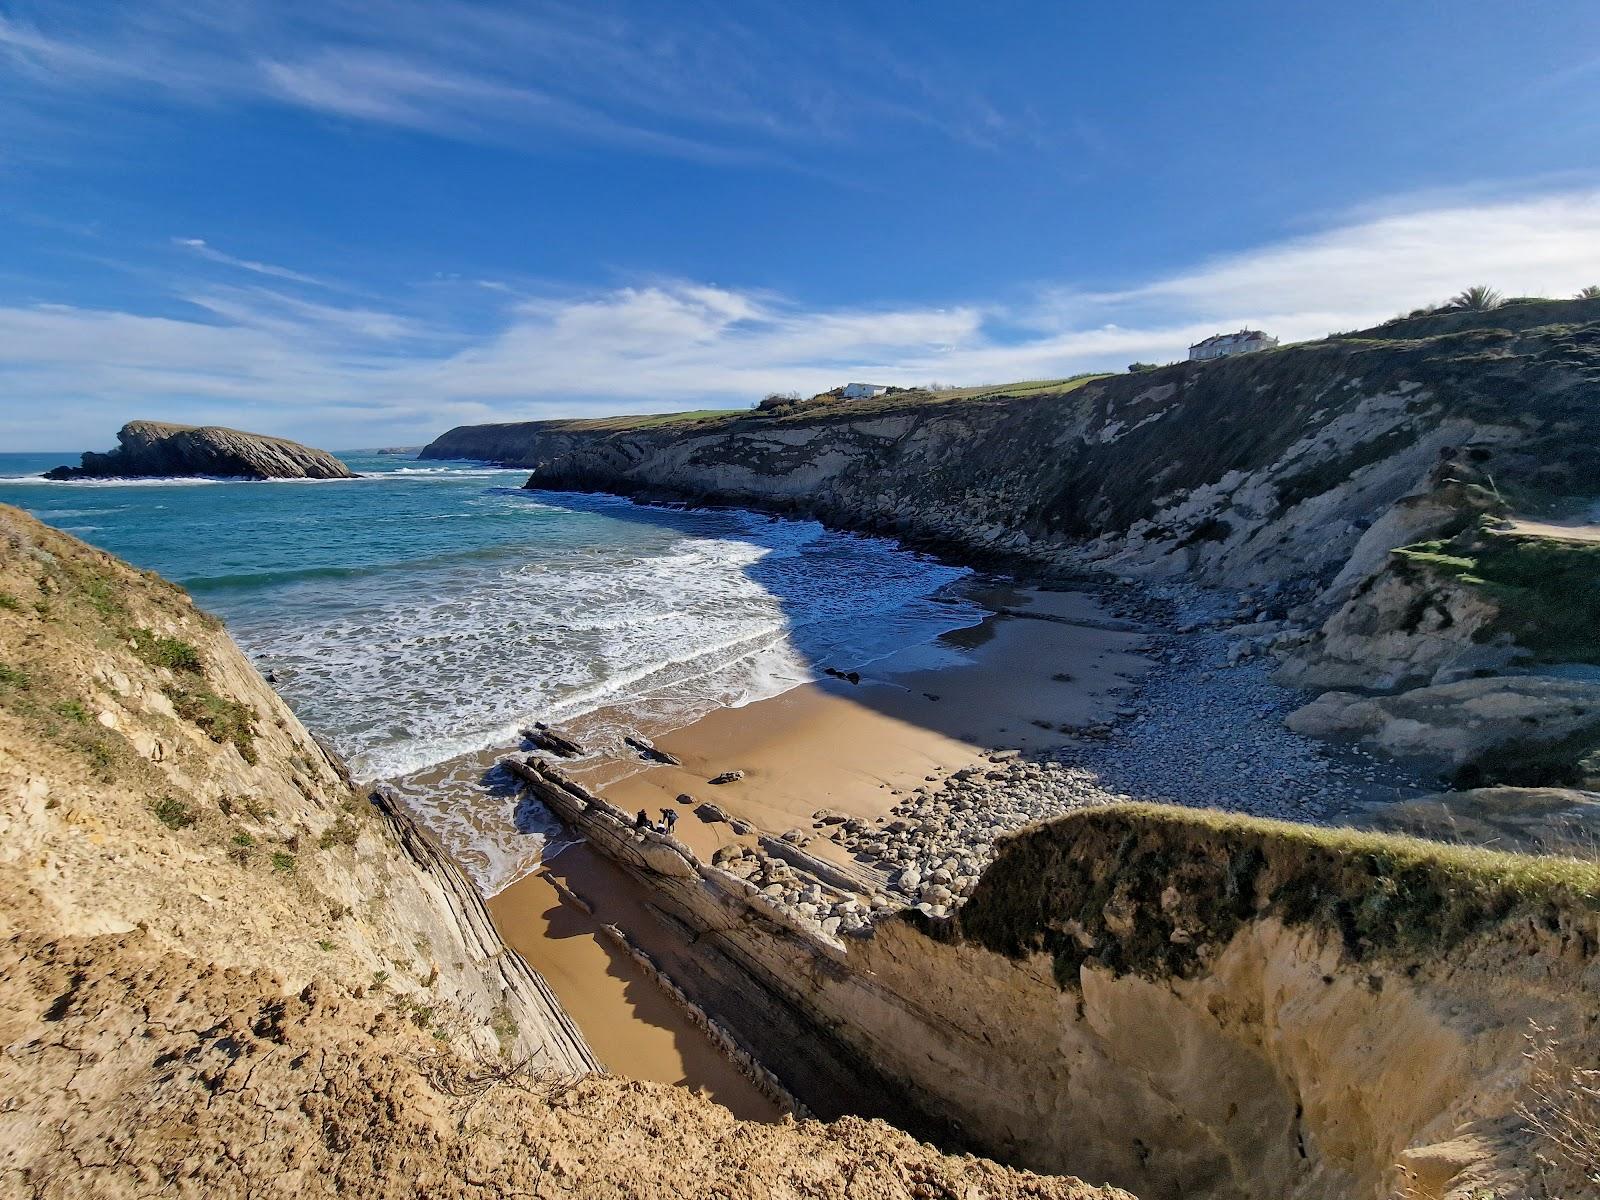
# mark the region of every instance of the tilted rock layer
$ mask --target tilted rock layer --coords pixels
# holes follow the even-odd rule
[[[1150,1200],[1480,1200],[1480,1196],[1576,1197],[1600,1166],[1600,1139],[1589,1139],[1587,1159],[1539,1131],[1589,1114],[1585,1079],[1600,1050],[1600,868],[1570,860],[1522,857],[1406,839],[1134,804],[1083,811],[1005,838],[967,905],[952,917],[891,916],[854,935],[833,936],[790,916],[723,863],[704,863],[674,838],[639,829],[602,799],[555,787],[538,793],[598,851],[650,884],[657,904],[699,937],[670,963],[675,982],[818,1109],[838,1104],[852,1083],[980,1151],[1031,1167],[1103,1177]],[[1561,1066],[1540,1076],[1529,1049]]]
[[[216,623],[173,586],[0,506],[0,1096],[0,1196],[501,1196],[968,1197],[1126,1200],[1124,1194],[944,1155],[877,1121],[752,1125],[687,1091],[606,1076],[540,977],[500,942],[476,893],[402,811],[362,798]]]
[[[46,477],[59,480],[122,477],[217,476],[253,479],[344,479],[356,477],[342,462],[328,452],[285,439],[214,426],[189,426],[149,421],[136,421],[126,424],[118,433],[119,448],[107,453],[85,452],[80,467],[56,467]]]

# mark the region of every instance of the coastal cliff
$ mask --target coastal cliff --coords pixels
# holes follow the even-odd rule
[[[1247,607],[1239,654],[1273,653],[1284,665],[1284,681],[1309,688],[1405,689],[1512,671],[1548,674],[1597,657],[1552,599],[1567,583],[1594,578],[1592,513],[1600,497],[1600,301],[1521,302],[1484,313],[1440,313],[1261,353],[1042,387],[993,388],[797,406],[790,411],[457,427],[424,449],[420,457],[475,457],[531,469],[529,488],[600,490],[644,498],[741,505],[816,517],[836,527],[887,534],[970,561],[1020,561],[1049,569],[1095,568],[1146,581],[1180,580],[1235,591]],[[1565,729],[1543,736],[1537,714],[1527,737],[1563,746],[1566,764],[1503,782],[1581,781]],[[1420,757],[1447,769],[1476,768],[1479,752],[1460,762],[1430,743]],[[1514,534],[1528,552],[1508,555],[1498,533],[1518,518]],[[1446,726],[1463,715],[1450,692],[1435,715]],[[1590,532],[1573,539],[1546,523],[1574,522]],[[1480,562],[1502,569],[1503,581],[1472,570]]]
[[[777,413],[544,422],[457,427],[424,448],[421,458],[470,457],[531,469],[529,485],[747,505],[817,516],[840,527],[891,534],[969,555],[1003,552],[1050,562],[1069,550],[1075,560],[1146,577],[1184,575],[1230,587],[1309,578],[1329,586],[1347,564],[1376,566],[1387,549],[1455,529],[1475,487],[1538,499],[1600,491],[1600,417],[1590,399],[1600,375],[1600,301],[1527,305],[1544,323],[1511,330],[1509,310],[1463,315],[1444,326],[1429,317],[1257,354],[1072,382],[1061,387],[902,394],[855,402],[838,401]],[[1392,544],[1380,550],[1362,540],[1403,499],[1408,510],[1376,532]],[[1453,484],[1467,493],[1428,507],[1419,500]]]
[[[177,588],[7,507],[0,507],[0,947],[0,1195],[44,1198],[161,1193],[293,1197],[333,1195],[548,1196],[725,1195],[732,1198],[938,1195],[1128,1200],[1122,1193],[945,1155],[877,1121],[750,1125],[690,1091],[607,1076],[541,977],[499,939],[477,894],[426,834],[387,795],[363,796],[211,618]]]
[[[61,466],[46,473],[47,478],[62,480],[89,478],[215,476],[255,479],[346,479],[356,477],[342,462],[327,452],[285,439],[214,426],[189,426],[150,421],[132,421],[118,432],[118,448],[107,453],[85,452],[78,467]]]
[[[966,906],[946,918],[888,914],[850,935],[795,919],[720,853],[708,864],[672,836],[633,828],[629,816],[538,762],[512,764],[519,775],[597,851],[637,876],[689,935],[692,951],[657,951],[672,981],[735,1041],[821,1112],[841,1105],[900,1106],[901,1117],[978,1151],[1045,1171],[1065,1168],[1116,1183],[1143,1197],[1460,1200],[1486,1195],[1577,1196],[1600,1162],[1572,1158],[1556,1139],[1564,1120],[1586,1120],[1585,1065],[1595,1061],[1600,956],[1600,869],[1573,860],[1514,856],[1389,836],[1134,804],[1079,812],[1004,838]]]

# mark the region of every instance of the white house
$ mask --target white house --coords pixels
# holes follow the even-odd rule
[[[844,386],[840,393],[843,399],[862,399],[873,398],[885,394],[888,390],[886,386],[852,382]]]
[[[1202,361],[1272,348],[1279,344],[1279,339],[1258,330],[1243,329],[1237,332],[1214,335],[1190,346],[1188,357],[1190,361]]]

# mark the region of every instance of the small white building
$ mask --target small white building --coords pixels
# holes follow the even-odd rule
[[[1245,329],[1232,333],[1216,334],[1190,346],[1188,357],[1190,361],[1203,361],[1273,348],[1279,344],[1279,339],[1258,330]]]
[[[887,386],[853,382],[845,385],[840,392],[841,397],[845,399],[864,399],[873,398],[885,394],[888,390]]]

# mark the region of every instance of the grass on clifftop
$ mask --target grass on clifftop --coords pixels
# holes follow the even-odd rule
[[[563,428],[603,430],[620,430],[663,427],[671,425],[713,422],[749,414],[753,410],[742,409],[706,409],[669,413],[615,416],[602,418],[578,419],[557,423]]]
[[[1483,591],[1500,609],[1500,616],[1482,632],[1485,639],[1504,632],[1542,660],[1600,664],[1600,544],[1519,533],[1473,531],[1452,540],[1423,542],[1392,551],[1403,562],[1428,568]]]
[[[1085,964],[1123,973],[1183,977],[1194,973],[1246,923],[1271,916],[1290,926],[1315,926],[1338,938],[1347,954],[1357,961],[1429,958],[1447,953],[1473,935],[1514,916],[1550,931],[1573,925],[1590,955],[1598,951],[1588,930],[1600,908],[1600,864],[1573,859],[1513,854],[1381,833],[1319,827],[1159,805],[1127,804],[1075,813],[1008,837],[957,921],[964,937],[1012,957],[1043,951],[1053,956],[1058,983],[1071,987]]]
[[[988,400],[1070,393],[1095,380],[1108,377],[1106,373],[1089,373],[1063,379],[1037,380],[938,390],[913,389],[860,400],[830,398],[814,401],[802,400],[773,412],[761,412],[754,408],[692,410],[683,412],[566,420],[544,423],[560,431],[606,431],[619,432],[691,425],[719,425],[742,419],[770,421],[838,415],[871,416],[954,401]]]

